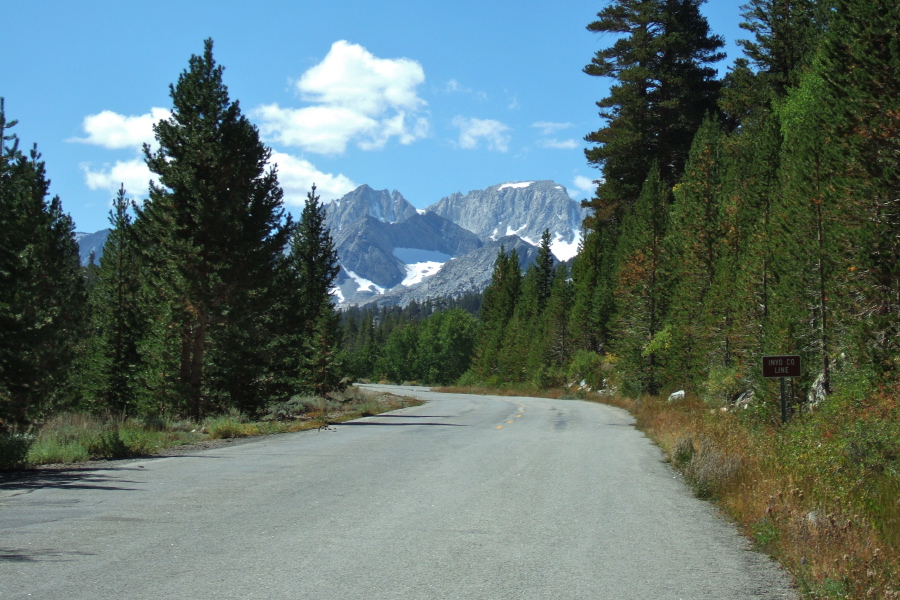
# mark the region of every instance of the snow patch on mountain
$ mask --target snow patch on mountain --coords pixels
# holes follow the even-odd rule
[[[515,235],[533,245],[537,245],[536,244],[521,234],[528,228],[528,224],[526,224],[514,230],[509,224],[506,231],[505,236]]]
[[[421,262],[406,265],[406,276],[403,280],[400,285],[408,287],[422,282],[427,277],[434,275],[440,270],[444,263],[440,262]]]
[[[357,291],[363,291],[374,292],[383,295],[385,292],[385,288],[379,286],[373,282],[358,275],[352,271],[346,270],[348,275],[357,285]]]
[[[557,259],[564,262],[576,256],[578,251],[581,240],[581,235],[580,231],[576,231],[574,239],[570,242],[566,242],[564,238],[558,233],[555,238],[551,243],[550,246],[551,251]]]
[[[529,181],[525,182],[517,182],[505,183],[497,187],[498,191],[509,188],[518,189],[526,188],[533,184],[533,181]]]

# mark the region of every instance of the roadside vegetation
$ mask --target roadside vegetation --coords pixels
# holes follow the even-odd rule
[[[680,471],[698,496],[712,500],[726,512],[758,547],[778,560],[793,575],[804,598],[826,600],[877,598],[887,600],[900,598],[900,408],[897,389],[878,390],[862,400],[833,396],[812,411],[797,412],[787,426],[779,425],[776,406],[750,406],[745,409],[715,407],[690,394],[682,401],[670,403],[663,395],[636,398],[601,396],[600,400],[629,410],[637,418],[637,426],[661,447],[674,468]]]
[[[128,458],[153,455],[169,448],[203,443],[208,440],[239,438],[319,429],[354,419],[421,404],[419,400],[352,387],[328,397],[295,396],[283,402],[270,404],[264,412],[253,418],[234,410],[197,421],[189,418],[173,417],[119,417],[109,414],[98,415],[81,412],[68,412],[57,414],[28,433],[14,434],[0,434],[0,471],[23,469],[50,464],[70,464],[92,460]]]

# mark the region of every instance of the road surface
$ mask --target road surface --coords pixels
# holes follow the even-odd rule
[[[111,462],[102,466],[0,483],[0,599],[79,599],[431,599],[727,600],[796,598],[785,575],[767,558],[753,551],[710,504],[696,499],[661,459],[661,452],[634,428],[627,413],[611,407],[578,401],[439,394],[416,388],[390,388],[427,399],[429,403],[319,431],[273,436],[182,456]]]

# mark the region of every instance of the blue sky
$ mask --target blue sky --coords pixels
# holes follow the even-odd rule
[[[436,2],[396,0],[390,3],[339,0],[190,2],[52,1],[6,3],[0,46],[0,96],[5,97],[7,118],[20,120],[15,130],[25,149],[36,143],[45,160],[53,194],[58,194],[80,232],[104,229],[113,192],[123,180],[130,196],[145,197],[148,175],[138,148],[152,139],[151,123],[171,107],[169,88],[210,36],[231,96],[259,128],[277,163],[288,208],[298,216],[308,187],[315,181],[324,201],[340,196],[361,184],[398,191],[420,209],[448,195],[510,181],[551,179],[565,186],[576,199],[587,197],[598,172],[585,162],[583,136],[601,125],[594,102],[605,96],[610,82],[583,74],[581,69],[610,39],[585,30],[607,2],[579,0],[502,2],[495,0]],[[702,8],[715,32],[726,37],[728,55],[721,72],[740,54],[733,42],[742,37],[738,0],[710,0]]]

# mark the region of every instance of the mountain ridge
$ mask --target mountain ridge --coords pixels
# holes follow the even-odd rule
[[[564,186],[550,180],[501,183],[464,194],[456,192],[423,209],[417,209],[398,191],[376,190],[364,184],[338,199],[325,203],[326,225],[331,231],[341,266],[333,291],[338,308],[372,303],[401,305],[438,297],[454,297],[481,291],[488,285],[499,248],[518,251],[523,270],[534,260],[541,235],[545,229],[551,233],[551,249],[559,262],[574,257],[581,242],[581,223],[588,212],[570,198]],[[82,263],[87,264],[91,251],[98,262],[109,229],[91,234],[77,233]]]

